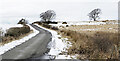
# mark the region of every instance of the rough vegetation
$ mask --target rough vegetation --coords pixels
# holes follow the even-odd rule
[[[37,24],[49,29],[55,30],[59,30],[57,27],[49,25],[49,24],[42,22],[35,22],[31,24]]]
[[[22,27],[15,27],[8,29],[6,34],[4,35],[6,36],[10,36],[17,37],[21,35],[21,34],[25,34],[30,32],[30,27],[29,26],[26,26]]]
[[[62,24],[67,24],[67,22],[63,22]]]
[[[69,42],[70,41],[73,43],[72,48],[71,46],[68,50],[68,54],[70,55],[74,55],[76,54],[78,55],[77,58],[80,59],[118,59],[119,52],[118,54],[119,41],[118,36],[119,38],[118,32],[116,28],[117,28],[116,25],[111,25],[110,23],[108,27],[108,25],[80,25],[78,26],[79,28],[76,28],[77,26],[72,26],[68,28],[61,29],[60,33],[62,33],[62,35],[69,38]],[[85,30],[88,29],[96,29],[98,28],[102,28],[99,30]],[[110,26],[113,29],[109,29]],[[81,28],[83,30],[80,30]],[[76,29],[80,29],[78,30]]]
[[[116,33],[112,33],[100,32],[96,32],[92,37],[88,35],[83,33],[79,33],[74,31],[66,30],[64,30],[60,31],[64,34],[66,35],[64,36],[68,36],[73,39],[69,40],[73,43],[73,46],[68,49],[68,54],[76,54],[81,55],[77,58],[82,59],[88,59],[86,58],[93,59],[97,59],[95,58],[102,59],[100,58],[104,59],[107,58],[111,58],[112,48],[113,49],[116,45],[118,48],[118,42],[119,42],[118,38],[118,34]],[[115,55],[116,56],[112,56],[112,58],[118,58],[117,55],[118,55],[118,51],[114,51],[116,50],[113,51],[117,53],[113,55]]]
[[[19,27],[14,27],[7,30],[7,32],[6,32],[4,37],[2,37],[2,45],[3,45],[12,41],[17,40],[23,38],[23,37],[28,35],[29,34],[33,32],[34,31],[30,30],[30,27],[26,25],[27,26]]]
[[[17,24],[20,24],[24,25],[28,24],[28,21],[22,18]]]

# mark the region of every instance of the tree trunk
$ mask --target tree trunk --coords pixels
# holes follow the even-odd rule
[[[96,20],[96,18],[92,18],[94,19],[95,22]]]

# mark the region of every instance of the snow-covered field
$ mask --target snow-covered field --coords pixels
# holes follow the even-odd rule
[[[34,24],[38,26],[39,26],[39,27],[44,29],[50,32],[51,32],[52,36],[52,41],[48,44],[48,48],[50,48],[50,51],[41,57],[38,57],[38,59],[72,59],[73,56],[75,59],[75,56],[65,55],[58,55],[64,51],[68,51],[65,49],[67,49],[71,46],[72,46],[70,42],[66,40],[69,40],[67,38],[63,38],[59,35],[58,34],[57,32],[43,27],[38,25],[39,24]],[[62,39],[59,39],[60,38]]]
[[[62,23],[62,22],[57,23],[59,24],[48,24],[50,25],[58,27],[62,26],[66,27],[66,25],[70,26],[73,25],[98,25],[111,24],[118,24],[117,19],[116,22],[111,22],[113,21],[109,22],[101,22],[97,21],[99,22],[95,21],[90,21],[92,22],[88,21],[84,21],[74,22],[67,22],[67,24],[63,24]]]
[[[75,23],[69,22],[66,24],[59,23],[57,24],[51,24],[49,25],[60,27],[60,26],[64,26],[69,25],[67,26],[74,25],[96,25],[105,24],[107,23],[101,22],[90,22],[90,23],[86,21],[87,22],[79,22]]]
[[[31,27],[29,28],[33,30],[33,33],[29,34],[29,35],[24,37],[24,38],[17,40],[11,42],[4,45],[0,46],[0,55],[3,54],[9,50],[17,46],[18,45],[19,45],[25,42],[40,32],[38,31],[33,28],[33,27],[28,24],[29,27]],[[0,26],[4,31],[12,27],[22,27],[22,25],[14,25],[10,24],[6,24],[4,25],[0,25]]]

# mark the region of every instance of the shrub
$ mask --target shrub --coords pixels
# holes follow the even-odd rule
[[[50,29],[51,27],[51,25],[46,24],[42,24],[42,26],[47,28]]]
[[[58,22],[50,22],[50,24],[58,24]]]
[[[38,21],[36,22],[31,23],[33,24],[37,24],[42,25],[42,22]]]
[[[63,22],[62,24],[67,24],[67,22]]]
[[[57,24],[57,22],[53,22],[49,21],[45,22],[41,22],[37,21],[39,22],[35,22],[31,24],[37,24],[49,29],[55,30],[59,30],[57,27],[49,25],[49,23],[53,24]]]
[[[67,24],[66,27],[69,27]]]
[[[28,24],[28,21],[22,18],[17,24],[21,24],[25,25]]]
[[[49,25],[47,22],[36,22],[32,23],[35,24],[35,23],[40,25],[46,28],[54,30],[59,30],[57,27]],[[50,22],[50,21],[49,20],[49,22]]]
[[[104,20],[101,22],[108,22],[110,20]]]
[[[55,26],[51,27],[51,29],[56,30],[60,30],[56,27]]]
[[[8,29],[6,34],[4,35],[7,36],[11,36],[15,37],[19,36],[23,34],[29,33],[30,31],[30,27],[29,26],[26,26],[22,27],[15,27]]]

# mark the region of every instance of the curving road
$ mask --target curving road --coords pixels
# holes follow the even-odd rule
[[[51,33],[43,29],[38,27],[38,26],[31,24],[31,26],[35,28],[35,29],[39,31],[39,33],[35,36],[31,38],[31,39],[24,43],[16,47],[2,55],[2,59],[25,59],[29,58],[38,57],[42,55],[48,50],[47,47],[48,44],[51,40],[52,39],[51,35],[52,37]]]

